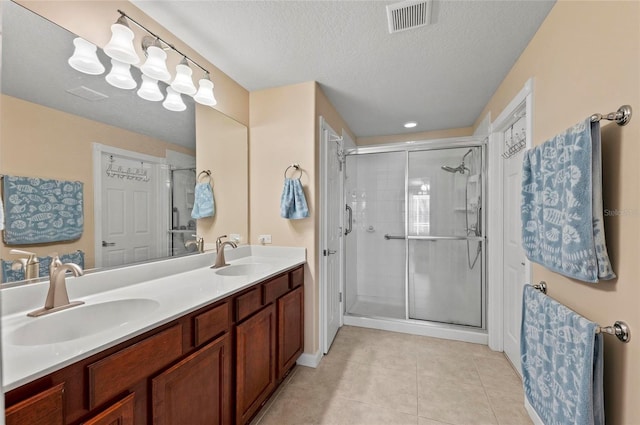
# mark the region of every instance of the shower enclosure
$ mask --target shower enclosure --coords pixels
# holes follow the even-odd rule
[[[170,249],[170,255],[175,256],[197,251],[197,244],[195,244],[196,222],[191,216],[194,200],[194,189],[196,181],[196,169],[189,167],[187,168],[174,168],[170,169],[170,204],[171,210]]]
[[[359,148],[347,155],[345,173],[345,200],[352,213],[352,232],[345,236],[345,323],[358,325],[363,318],[389,320],[417,325],[456,325],[474,329],[485,329],[485,277],[483,223],[484,167],[484,143],[467,137],[467,140],[428,142]]]

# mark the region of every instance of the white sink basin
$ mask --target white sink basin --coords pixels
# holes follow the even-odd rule
[[[85,337],[109,329],[121,326],[129,322],[140,319],[159,308],[160,304],[154,300],[139,298],[141,299],[123,299],[94,304],[89,304],[70,308],[66,310],[35,318],[13,331],[9,336],[9,342],[15,345],[31,346],[53,344]]]
[[[222,276],[246,276],[264,273],[269,271],[273,267],[267,264],[255,263],[245,264],[232,265],[221,268],[216,270],[215,273]]]

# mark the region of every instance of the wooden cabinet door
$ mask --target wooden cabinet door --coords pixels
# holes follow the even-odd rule
[[[123,399],[115,403],[104,411],[89,420],[82,423],[82,425],[134,425],[134,394],[132,393],[127,396]]]
[[[190,355],[156,377],[152,381],[152,399],[153,425],[174,425],[181,424],[198,425],[231,424],[231,346],[229,333],[219,338]]]
[[[278,381],[282,379],[287,371],[291,368],[302,353],[304,348],[304,310],[303,287],[301,286],[278,299],[277,304],[278,316],[278,354],[277,373]]]
[[[37,394],[6,409],[6,425],[64,425],[63,407],[64,403],[64,384],[60,384],[56,386]]]
[[[246,424],[276,386],[276,312],[274,303],[269,305],[237,326],[236,333],[236,424]]]

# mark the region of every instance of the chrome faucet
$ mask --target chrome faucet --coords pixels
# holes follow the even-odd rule
[[[224,253],[224,249],[226,245],[230,245],[233,249],[237,248],[237,243],[230,241],[226,241],[222,242],[222,238],[228,237],[225,235],[216,238],[216,248],[217,254],[215,264],[210,268],[218,268],[230,265],[226,261]]]
[[[57,255],[53,255],[49,270],[49,288],[44,307],[35,311],[28,313],[29,317],[37,317],[46,314],[62,310],[78,305],[85,304],[81,301],[70,302],[69,299],[66,286],[66,272],[69,271],[76,277],[82,276],[83,272],[82,268],[76,264],[72,263],[62,263]]]

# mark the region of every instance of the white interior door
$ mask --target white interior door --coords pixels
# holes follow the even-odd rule
[[[327,353],[341,325],[341,318],[342,304],[340,259],[342,255],[342,220],[344,208],[342,200],[342,172],[338,154],[342,149],[342,139],[323,121],[322,129],[323,174],[323,197],[324,201],[323,216],[323,235],[322,258],[324,297],[324,329],[323,352]]]
[[[102,266],[114,266],[153,259],[158,257],[159,233],[157,207],[159,202],[154,183],[156,177],[153,166],[142,162],[110,154],[103,154],[101,159],[102,179],[102,198],[101,205],[95,206],[102,209],[102,239],[101,248]],[[145,170],[148,176],[147,180],[122,173],[114,173],[111,177],[107,173],[110,166],[112,170],[118,170],[132,173],[136,170]]]
[[[503,198],[503,266],[502,270],[504,291],[503,298],[503,308],[504,320],[503,329],[504,351],[507,356],[516,369],[521,373],[520,354],[520,333],[522,313],[522,297],[523,287],[528,279],[528,262],[522,248],[521,197],[522,163],[525,148],[513,155],[502,160]],[[517,110],[515,121],[502,131],[501,137],[503,146],[511,146],[520,142],[530,140],[529,123],[525,101]]]

